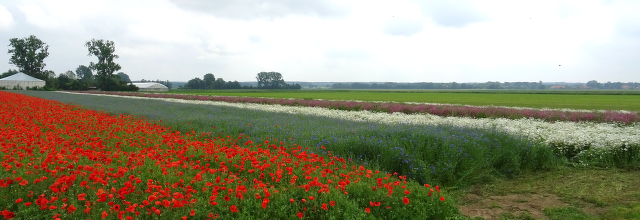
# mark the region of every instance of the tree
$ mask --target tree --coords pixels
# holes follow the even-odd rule
[[[109,41],[92,39],[92,40],[86,42],[85,47],[87,47],[89,52],[88,56],[95,56],[99,59],[97,63],[91,62],[89,68],[92,70],[96,70],[97,75],[98,87],[103,90],[112,90],[113,88],[118,86],[113,77],[113,73],[121,69],[120,65],[114,62],[114,59],[120,58],[118,55],[114,54],[115,50],[115,46],[113,41]]]
[[[197,77],[193,79],[188,81],[187,84],[185,84],[184,88],[191,89],[204,89],[206,85],[204,81],[201,79]]]
[[[65,75],[70,79],[75,80],[77,79],[76,75],[73,71],[69,70],[65,72]]]
[[[599,83],[595,80],[590,80],[592,81],[587,82],[586,86],[591,89],[597,89],[601,87],[601,84]]]
[[[72,80],[66,74],[62,73],[57,77],[58,88],[64,90],[69,90],[69,86]]]
[[[76,73],[75,71],[77,78],[78,78],[87,83],[90,84],[93,82],[93,78],[94,78],[92,70],[88,67],[83,65],[81,65],[76,69]]]
[[[221,78],[217,78],[213,84],[213,88],[218,89],[227,89],[225,87],[226,82]]]
[[[48,45],[32,34],[30,37],[21,39],[15,38],[10,39],[10,41],[8,53],[12,53],[9,63],[17,66],[20,71],[30,76],[40,79],[46,79],[47,77],[43,72],[44,68],[46,65],[43,60],[49,55],[48,50]]]
[[[242,87],[239,82],[235,81],[231,82],[232,81],[228,81],[227,83],[226,81],[226,87],[229,89],[242,89]]]
[[[284,87],[286,82],[282,79],[282,75],[278,72],[261,72],[259,73],[258,73],[256,78],[258,82],[258,86],[259,88],[268,89],[279,89]]]
[[[123,82],[127,83],[131,83],[130,77],[125,73],[121,72],[118,72],[117,75],[120,76],[120,80]]]
[[[209,73],[207,74],[205,74],[203,78],[204,81],[207,89],[213,89],[214,87],[214,83],[216,80],[215,76],[213,74]]]
[[[488,81],[486,84],[488,89],[500,89],[501,85],[502,84],[498,81],[492,82],[494,81]]]

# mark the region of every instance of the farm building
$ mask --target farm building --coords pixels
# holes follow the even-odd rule
[[[134,85],[138,87],[139,89],[139,91],[166,91],[170,90],[165,86],[159,83],[131,83]]]
[[[12,89],[18,87],[19,87],[24,90],[28,87],[30,88],[37,87],[41,88],[45,86],[46,82],[43,80],[38,79],[25,74],[21,72],[18,73],[1,79],[0,80],[0,87],[3,87],[7,89]]]

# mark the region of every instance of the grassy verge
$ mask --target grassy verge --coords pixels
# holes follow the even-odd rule
[[[486,90],[443,91],[439,90],[433,91],[426,90],[408,91],[378,91],[346,90],[332,90],[324,91],[320,90],[282,91],[256,90],[252,91],[240,90],[171,90],[170,93],[208,95],[237,96],[283,98],[316,99],[343,100],[382,101],[407,102],[440,103],[483,106],[487,105],[517,107],[546,108],[565,108],[595,110],[623,110],[640,112],[640,92],[636,91],[574,91],[561,92],[538,90],[529,91],[523,90]]]
[[[583,168],[570,168],[566,167],[545,172],[528,174],[512,179],[497,179],[491,182],[457,190],[454,195],[461,207],[462,213],[473,217],[482,217],[488,219],[636,219],[640,216],[640,184],[640,171],[633,170]]]

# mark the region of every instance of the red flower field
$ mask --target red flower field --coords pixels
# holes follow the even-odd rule
[[[303,218],[315,219],[336,218],[365,218],[369,215],[390,219],[415,217],[438,218],[454,214],[458,211],[449,200],[445,201],[438,187],[421,186],[400,176],[369,169],[334,156],[309,153],[305,147],[274,139],[258,143],[243,135],[212,137],[211,133],[182,133],[163,127],[160,123],[123,115],[114,116],[61,103],[8,92],[0,92],[0,152],[2,168],[0,178],[0,209],[5,219],[139,219],[183,219],[248,218],[288,219]]]

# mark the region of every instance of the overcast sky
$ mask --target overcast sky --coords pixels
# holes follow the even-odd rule
[[[10,38],[24,38],[34,34],[50,46],[46,69],[60,73],[97,60],[89,55],[84,43],[93,38],[114,41],[119,63],[132,80],[153,79],[184,81],[210,73],[227,80],[254,81],[257,73],[263,71],[281,72],[285,81],[466,82],[507,81],[586,82],[590,80],[607,81],[640,82],[640,0],[619,1],[611,0],[598,1],[578,0],[574,1],[454,0],[450,1],[300,0],[92,0],[2,0],[0,4],[0,41],[4,52],[0,53],[0,72],[16,66],[8,64],[10,55],[6,53]]]

